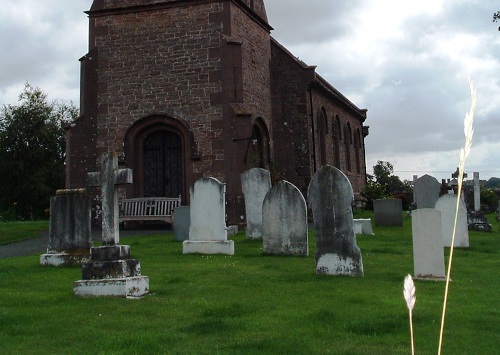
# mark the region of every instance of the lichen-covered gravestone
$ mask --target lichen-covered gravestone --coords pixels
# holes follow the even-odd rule
[[[261,168],[254,168],[248,170],[241,174],[242,191],[245,197],[245,206],[247,227],[246,228],[246,239],[262,239],[262,208],[264,199],[266,195],[271,188],[271,176],[269,171]]]
[[[286,181],[279,181],[267,194],[263,202],[262,213],[262,223],[263,254],[283,255],[308,256],[307,206],[304,198],[300,190],[292,184]]]
[[[91,202],[90,198],[86,193],[85,189],[75,189],[71,190],[56,190],[56,196],[51,197],[50,205],[49,243],[47,253],[40,256],[40,265],[60,266],[78,265],[90,256],[90,249],[92,245],[91,238]]]
[[[102,155],[101,172],[88,173],[88,186],[101,186],[102,196],[102,238],[103,246],[91,248],[91,256],[90,261],[82,264],[82,280],[74,282],[74,293],[79,296],[105,296],[140,297],[149,293],[149,277],[141,275],[140,260],[130,258],[130,247],[126,245],[119,245],[119,222],[118,199],[118,186],[132,183],[132,169],[118,169],[118,161],[115,152]]]
[[[174,215],[173,224],[174,235],[174,239],[178,241],[184,241],[189,239],[190,215],[190,206],[178,206],[173,211]]]
[[[414,276],[417,278],[427,280],[443,280],[445,276],[444,261],[444,250],[442,242],[441,212],[435,209],[428,208],[412,210],[412,232],[413,244]]]
[[[212,177],[198,179],[190,189],[190,216],[189,239],[183,242],[183,254],[197,253],[202,254],[219,254],[234,255],[234,241],[227,239],[227,231],[225,219],[225,184]]]
[[[458,210],[456,228],[455,227],[455,219],[458,196],[453,193],[449,193],[441,196],[436,203],[435,209],[439,210],[441,213],[442,233],[443,247],[451,247],[453,234],[453,230],[455,229],[455,234],[454,247],[463,248],[469,247],[469,241],[467,217],[467,210],[463,199],[460,199],[460,203],[458,205]]]
[[[356,244],[356,238],[353,225],[352,202],[354,197],[352,187],[347,177],[339,170],[326,164],[313,176],[308,189],[308,200],[313,213],[316,236],[316,274],[363,276],[363,267],[361,251]]]
[[[414,190],[414,198],[418,209],[423,208],[434,208],[437,201],[439,197],[441,186],[437,179],[429,175],[426,174],[419,178],[415,181]]]

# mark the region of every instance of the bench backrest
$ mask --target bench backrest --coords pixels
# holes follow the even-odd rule
[[[174,209],[181,205],[181,196],[174,198],[158,197],[146,198],[139,198],[125,199],[121,200],[120,214],[126,216],[167,216],[172,215]]]

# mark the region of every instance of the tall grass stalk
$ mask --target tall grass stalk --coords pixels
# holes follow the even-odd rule
[[[460,199],[461,199],[462,185],[466,158],[469,155],[472,143],[473,133],[473,120],[477,102],[476,91],[472,80],[468,77],[471,99],[471,105],[469,110],[466,114],[464,121],[465,144],[460,153],[459,165],[458,188],[458,192],[453,231],[449,257],[444,298],[440,332],[438,351],[438,355],[441,355],[445,320],[447,303],[449,290],[450,278],[451,273],[455,239]]]

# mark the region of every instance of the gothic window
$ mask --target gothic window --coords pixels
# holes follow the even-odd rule
[[[360,150],[361,146],[360,142],[360,132],[358,128],[355,133],[355,135],[354,139],[355,139],[354,143],[355,155],[356,171],[359,175],[361,173],[360,154]]]
[[[352,134],[351,127],[349,123],[348,122],[344,129],[344,138],[345,152],[346,166],[348,172],[352,171],[351,152],[352,138]]]
[[[326,112],[324,108],[321,108],[318,115],[318,127],[320,151],[320,162],[321,166],[325,165],[327,162],[327,150],[326,152],[327,141],[326,143],[328,132],[328,126]]]
[[[264,122],[260,117],[255,122],[252,127],[252,135],[250,144],[252,145],[252,154],[255,167],[256,166],[265,169],[269,169],[270,157],[269,140],[269,136],[267,128]]]
[[[340,148],[341,130],[341,126],[339,118],[337,114],[333,123],[332,131],[333,135],[334,165],[336,168],[340,169]]]

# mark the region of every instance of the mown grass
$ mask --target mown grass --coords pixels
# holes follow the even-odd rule
[[[40,237],[41,233],[49,230],[49,224],[48,220],[42,220],[40,221],[27,221],[5,222],[0,222],[0,245],[10,244],[11,243],[35,238]]]
[[[314,232],[310,231],[310,257],[286,257],[262,256],[261,241],[246,241],[243,232],[235,236],[235,256],[221,256],[182,255],[182,243],[174,240],[171,234],[122,238],[122,243],[131,245],[133,256],[141,260],[143,274],[150,277],[151,295],[139,300],[115,298],[76,298],[72,292],[72,283],[81,277],[79,268],[52,268],[39,266],[37,256],[0,259],[0,341],[3,353],[42,353],[103,354],[139,353],[300,354],[324,353],[347,354],[393,354],[410,352],[409,329],[406,305],[402,295],[404,275],[413,272],[411,221],[406,218],[404,227],[374,228],[375,236],[357,236],[358,244],[362,250],[365,274],[363,278],[320,276],[315,274],[314,251]],[[499,285],[499,249],[498,222],[494,222],[494,233],[470,233],[471,248],[457,249],[455,253],[443,349],[447,354],[492,354],[500,348],[498,295]],[[432,354],[437,352],[444,283],[416,281],[417,301],[414,312],[415,345],[417,354]]]

